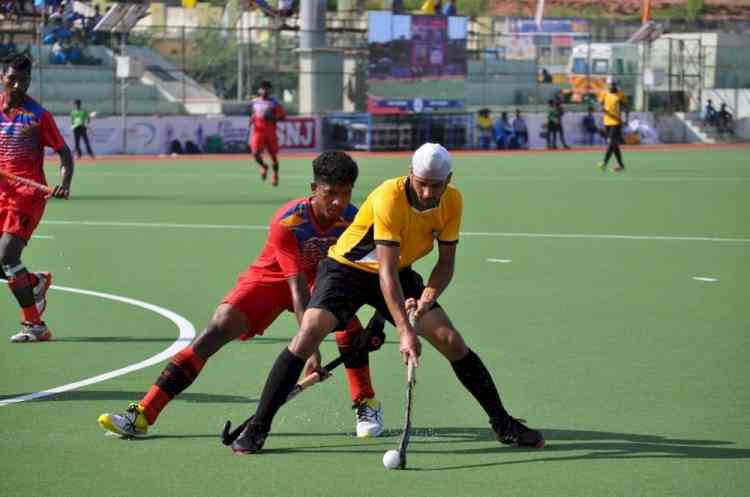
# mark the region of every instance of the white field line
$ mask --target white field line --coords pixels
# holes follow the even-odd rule
[[[708,282],[716,282],[720,281],[716,278],[710,277],[702,277],[696,276],[692,278],[697,281]]]
[[[95,177],[116,177],[149,178],[157,177],[164,178],[196,178],[204,180],[212,178],[247,178],[255,180],[257,175],[254,168],[245,173],[158,173],[134,173],[82,172],[76,173],[76,177],[84,176]],[[483,182],[494,181],[498,182],[509,181],[548,181],[552,182],[567,181],[614,181],[609,176],[593,177],[545,176],[466,176],[456,180],[461,182],[466,181],[479,181]],[[709,181],[750,181],[750,177],[722,176],[711,177],[689,176],[677,176],[629,177],[619,175],[617,181],[636,182]],[[310,175],[282,174],[282,178],[311,181]],[[383,176],[359,175],[359,179],[379,179]]]
[[[498,263],[510,263],[513,261],[510,259],[503,259],[493,258],[489,258],[488,257],[487,262]]]
[[[734,238],[699,236],[659,235],[621,235],[599,234],[549,233],[499,232],[461,232],[460,236],[475,237],[541,238],[581,239],[622,240],[667,241],[693,241],[739,243],[750,243],[750,238]],[[160,223],[134,222],[101,221],[42,220],[41,224],[50,225],[84,226],[101,227],[132,227],[155,228],[198,229],[254,230],[268,230],[266,225],[202,224]]]
[[[156,313],[172,321],[179,328],[179,336],[167,349],[138,363],[133,364],[89,378],[57,387],[16,397],[0,400],[0,406],[8,405],[45,397],[101,382],[139,370],[158,363],[171,357],[187,346],[195,336],[196,331],[193,325],[185,318],[170,310],[138,300],[111,294],[54,285],[52,289],[112,300],[139,307]],[[44,346],[41,344],[35,344],[19,344],[18,347],[25,347]]]

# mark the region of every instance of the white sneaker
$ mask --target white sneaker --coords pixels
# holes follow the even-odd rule
[[[98,421],[99,425],[110,432],[125,437],[141,437],[147,435],[148,427],[147,421],[143,412],[143,408],[139,405],[134,403],[129,405],[126,411],[122,414],[112,413],[106,413],[99,416]]]
[[[377,437],[382,433],[384,428],[382,410],[382,404],[374,398],[366,399],[353,407],[356,411],[357,424],[356,427],[357,437],[361,438],[372,437]]]
[[[51,332],[44,322],[38,323],[32,323],[24,321],[22,323],[22,330],[18,333],[11,336],[10,341],[15,343],[34,342],[42,342],[51,340],[52,336]]]
[[[47,292],[52,282],[52,275],[48,272],[36,272],[35,274],[39,282],[33,287],[33,294],[38,313],[41,316],[46,309],[47,303],[46,298]]]

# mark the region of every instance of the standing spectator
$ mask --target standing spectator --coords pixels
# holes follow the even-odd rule
[[[75,150],[78,158],[82,158],[82,151],[80,145],[81,138],[83,139],[88,155],[93,159],[95,156],[92,150],[87,132],[87,128],[90,121],[91,114],[87,110],[83,109],[81,100],[77,99],[74,102],[75,109],[71,111],[71,122],[75,143]]]
[[[594,145],[595,137],[599,132],[598,127],[596,123],[596,118],[594,114],[594,109],[591,105],[588,108],[588,114],[584,117],[582,121],[582,125],[584,130],[585,140],[586,145]]]
[[[550,99],[548,102],[549,107],[548,111],[547,128],[547,149],[557,149],[557,137],[559,130],[559,115],[554,100]]]
[[[490,115],[490,109],[484,108],[478,111],[477,125],[479,140],[479,149],[490,149],[493,136],[493,124]]]
[[[562,96],[558,93],[555,97],[555,106],[558,116],[558,130],[560,141],[565,149],[570,149],[566,142],[564,132],[563,117],[565,113],[562,102]]]
[[[522,117],[520,109],[516,109],[516,116],[512,124],[518,148],[528,148],[528,128],[526,123],[523,117]]]
[[[458,15],[457,9],[456,0],[448,0],[444,6],[442,10],[443,15],[446,16],[454,16]]]

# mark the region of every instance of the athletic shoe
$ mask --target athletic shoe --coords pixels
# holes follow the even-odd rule
[[[529,428],[522,423],[523,420],[521,420],[508,416],[504,419],[491,419],[490,422],[500,442],[507,445],[511,445],[519,447],[540,448],[544,447],[544,438],[540,431]]]
[[[279,182],[279,178],[278,173],[274,172],[272,178],[272,186],[278,186]]]
[[[231,448],[234,453],[238,455],[253,454],[258,452],[262,449],[270,429],[260,424],[254,422],[250,422],[245,427],[237,439],[232,443]]]
[[[606,171],[607,166],[605,162],[602,161],[597,164],[597,168],[601,171],[603,172]]]
[[[262,181],[265,181],[267,177],[268,170],[268,166],[263,166],[259,165],[258,167],[260,172],[260,177]]]
[[[99,416],[98,421],[99,425],[108,431],[123,437],[141,437],[147,435],[148,427],[148,423],[145,416],[143,407],[135,403],[131,403],[128,407],[125,413],[120,414],[114,413],[106,413]]]
[[[52,334],[51,332],[44,322],[34,323],[25,321],[21,323],[22,327],[20,332],[10,337],[10,341],[15,343],[38,342],[48,341],[52,339]]]
[[[356,417],[357,421],[356,428],[357,437],[362,438],[373,437],[377,437],[382,433],[384,428],[382,410],[382,404],[374,398],[366,399],[360,403],[354,405],[352,409],[356,409]]]
[[[45,312],[47,304],[46,296],[49,288],[52,282],[52,275],[48,272],[38,272],[34,273],[38,280],[37,284],[33,288],[33,293],[37,310],[40,316]]]
[[[625,170],[625,167],[619,165],[614,167],[611,169],[615,172],[621,172]]]

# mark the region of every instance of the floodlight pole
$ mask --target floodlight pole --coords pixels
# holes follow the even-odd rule
[[[126,109],[127,111],[126,94],[127,83],[125,77],[121,77],[120,80],[121,93],[120,97],[121,109],[122,142],[123,154],[127,155],[127,118]],[[120,51],[121,57],[125,57],[125,35],[120,32]]]
[[[243,81],[244,63],[243,43],[245,34],[244,27],[244,12],[240,7],[240,21],[239,32],[237,38],[238,65],[237,70],[237,94],[236,98],[238,102],[242,101],[244,97]]]

